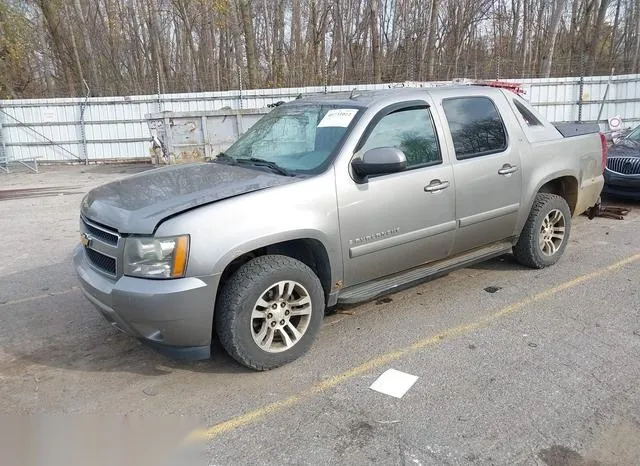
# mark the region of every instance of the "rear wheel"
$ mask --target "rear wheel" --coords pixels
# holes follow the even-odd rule
[[[236,271],[221,292],[215,314],[215,322],[218,338],[227,352],[241,364],[256,370],[268,370],[295,360],[310,348],[321,325],[324,313],[324,292],[318,278],[312,270],[300,261],[286,256],[268,255],[251,260]]]
[[[530,213],[518,241],[513,249],[514,257],[523,265],[534,268],[542,268],[556,263],[562,255],[568,242],[571,228],[571,212],[565,200],[557,195],[546,193],[538,193],[536,197]]]

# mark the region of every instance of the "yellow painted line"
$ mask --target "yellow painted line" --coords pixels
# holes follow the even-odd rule
[[[79,289],[78,287],[73,287],[66,290],[38,295],[0,303],[0,308],[3,307],[35,301],[47,298],[59,296],[68,294],[73,292]]]
[[[209,427],[193,430],[185,440],[186,443],[198,441],[210,440],[222,434],[253,423],[265,417],[297,404],[305,399],[329,390],[350,379],[378,368],[425,348],[436,345],[442,341],[451,339],[485,327],[492,322],[522,309],[529,305],[548,298],[556,294],[617,270],[624,266],[640,260],[640,252],[610,265],[567,281],[538,293],[481,318],[476,321],[445,330],[435,335],[417,341],[412,344],[391,352],[385,353],[337,375],[326,379],[297,394]]]

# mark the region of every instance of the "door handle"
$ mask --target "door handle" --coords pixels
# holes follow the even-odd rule
[[[518,167],[517,166],[513,166],[509,164],[504,164],[501,169],[498,170],[498,174],[503,175],[509,175],[518,171]]]
[[[437,179],[435,179],[430,182],[430,184],[424,187],[424,191],[433,193],[441,191],[449,187],[450,183],[447,181],[441,181]]]

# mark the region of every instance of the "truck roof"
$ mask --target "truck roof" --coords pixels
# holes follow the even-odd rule
[[[369,107],[382,102],[391,103],[395,100],[399,99],[404,100],[414,98],[418,99],[426,93],[434,97],[438,96],[454,97],[470,95],[497,95],[503,92],[501,89],[486,86],[451,84],[447,85],[428,87],[417,87],[393,88],[374,90],[358,90],[356,86],[352,91],[310,94],[302,97],[292,102],[318,103],[340,105],[347,105],[361,107]]]

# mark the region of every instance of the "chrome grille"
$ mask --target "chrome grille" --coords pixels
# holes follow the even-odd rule
[[[122,243],[120,240],[121,237],[116,230],[103,226],[81,216],[80,228],[80,232],[83,236],[83,242],[88,264],[95,270],[111,277],[116,278],[119,272],[118,267],[117,258],[120,258],[122,253],[121,249]]]
[[[607,167],[610,171],[615,172],[621,174],[632,175],[636,175],[640,174],[640,157],[613,157],[608,159]]]
[[[113,246],[117,246],[119,238],[118,233],[110,231],[106,228],[89,222],[83,218],[81,218],[84,227],[87,232],[94,238],[105,243],[109,244]]]
[[[116,275],[116,259],[112,258],[90,248],[85,248],[86,253],[88,258],[92,265],[98,269],[111,275]]]

